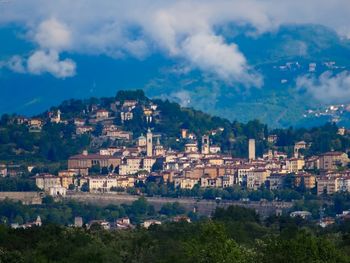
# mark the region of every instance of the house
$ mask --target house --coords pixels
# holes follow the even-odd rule
[[[294,149],[294,157],[298,158],[300,155],[300,150],[304,149],[302,150],[306,149],[307,145],[305,141],[300,141],[296,143],[295,142]]]
[[[110,223],[104,220],[93,220],[91,221],[90,221],[88,225],[88,229],[90,229],[93,225],[97,225],[104,229],[105,230],[109,230],[110,228]]]
[[[121,230],[133,228],[133,225],[131,223],[129,218],[128,217],[124,217],[124,218],[117,219],[115,224],[116,228]]]
[[[148,220],[147,220],[142,223],[142,226],[147,229],[152,225],[161,225],[161,221],[152,219]]]
[[[346,153],[340,152],[328,152],[321,155],[320,156],[320,169],[323,170],[336,170],[339,168],[337,167],[342,167],[347,165],[349,161],[348,155]]]
[[[305,160],[305,164],[304,169],[307,170],[316,170],[320,169],[320,160],[318,156],[312,156]]]
[[[120,113],[120,116],[122,123],[126,121],[129,121],[133,119],[133,112],[128,110],[129,109],[122,109]]]
[[[277,142],[278,138],[278,136],[274,134],[270,135],[268,137],[268,142],[272,144],[275,144]]]
[[[28,122],[28,125],[31,127],[39,127],[41,128],[43,124],[43,121],[42,120],[37,118],[32,118],[34,119],[30,119]]]
[[[50,195],[54,197],[60,196],[62,197],[66,196],[66,190],[68,190],[64,187],[60,186],[53,186],[55,187],[50,187],[48,193]]]
[[[143,158],[142,167],[142,169],[147,171],[150,172],[151,172],[153,166],[156,161],[156,159],[155,158],[147,157],[145,158]]]
[[[82,227],[83,225],[83,218],[81,217],[75,217],[74,220],[74,227]]]
[[[109,112],[107,110],[101,109],[97,111],[96,114],[96,119],[99,120],[104,120],[109,118]]]
[[[180,187],[182,189],[191,189],[196,185],[198,184],[198,179],[194,179],[188,178],[176,177],[178,178],[174,178],[174,186],[176,187]]]
[[[140,137],[138,137],[137,142],[137,146],[140,147],[146,147],[147,143],[146,137],[145,137],[142,133]]]
[[[119,165],[119,174],[122,175],[130,175],[135,174],[139,171],[142,170],[142,165],[143,159],[140,157],[127,157],[123,159],[123,163]]]
[[[197,143],[188,143],[186,144],[185,145],[185,153],[196,153],[198,152],[198,148]]]
[[[17,223],[13,223],[11,224],[11,228],[16,229],[21,228],[25,229],[33,227],[40,227],[42,226],[42,222],[40,216],[37,216],[36,220],[33,222],[31,222],[20,225]]]
[[[316,176],[312,174],[308,173],[299,173],[295,174],[295,179],[294,183],[297,188],[303,184],[306,189],[311,189],[315,187],[316,185]]]
[[[270,174],[271,173],[269,170],[263,169],[255,169],[247,174],[247,188],[250,189],[256,190],[260,187],[265,184],[266,179]]]
[[[118,187],[117,177],[101,176],[94,176],[88,178],[89,191],[92,192],[108,192],[110,191],[112,187]]]
[[[35,180],[37,187],[48,192],[50,191],[50,187],[51,188],[61,187],[61,181],[60,177],[50,174],[38,174],[32,178],[36,179]]]
[[[270,190],[281,190],[283,188],[284,178],[285,180],[285,175],[281,174],[271,174],[270,176],[266,178],[266,187]]]
[[[303,170],[305,163],[304,159],[298,158],[292,158],[287,160],[286,161],[286,167],[289,172],[295,172],[295,173],[299,171]]]
[[[216,154],[220,152],[221,150],[220,146],[216,145],[211,145],[209,148],[209,152],[212,154]]]
[[[49,112],[49,116],[50,120],[51,123],[55,123],[57,124],[61,122],[61,111],[59,109],[55,112],[57,113],[51,112]]]
[[[7,176],[8,172],[7,171],[7,166],[4,164],[0,164],[0,177],[4,177]]]
[[[133,108],[137,106],[138,102],[137,100],[126,100],[124,101],[122,106],[125,107],[129,107]]]
[[[33,118],[35,119],[30,119],[28,122],[29,128],[29,132],[41,132],[43,124],[43,121],[41,119]]]
[[[296,217],[300,217],[304,219],[311,218],[312,214],[310,212],[306,211],[295,211],[290,213],[290,217],[294,218]]]
[[[110,192],[112,187],[113,188],[122,188],[133,187],[134,185],[135,179],[132,177],[123,177],[103,176],[92,176],[87,178],[88,179],[89,191],[92,192]]]
[[[85,134],[88,133],[90,133],[95,129],[91,126],[79,126],[77,127],[76,128],[76,134],[79,135]]]
[[[63,188],[68,189],[70,185],[74,184],[74,177],[70,176],[59,176],[61,179],[61,184]]]
[[[74,120],[74,125],[80,127],[80,126],[84,126],[86,122],[85,119],[81,119],[77,118],[75,119]]]
[[[327,176],[323,176],[317,177],[317,195],[328,194],[330,195],[336,193],[334,192],[338,192],[340,188],[339,179],[337,175],[325,175]]]

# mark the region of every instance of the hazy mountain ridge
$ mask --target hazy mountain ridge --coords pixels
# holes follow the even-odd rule
[[[257,118],[273,127],[302,126],[312,123],[322,123],[333,118],[325,116],[320,117],[310,116],[304,117],[306,111],[325,106],[324,102],[317,101],[303,91],[296,88],[295,78],[309,74],[317,76],[326,71],[340,72],[349,68],[350,45],[348,40],[341,39],[335,32],[325,27],[313,25],[297,26],[282,26],[277,32],[271,32],[258,36],[247,35],[238,29],[224,28],[227,40],[238,44],[239,48],[247,58],[248,62],[264,78],[264,85],[260,88],[246,88],[241,85],[231,84],[218,80],[213,76],[207,75],[182,65],[181,61],[175,59],[171,60],[160,54],[153,54],[141,61],[133,58],[124,58],[116,60],[105,56],[92,56],[68,54],[77,64],[77,74],[74,78],[57,79],[49,75],[34,76],[14,73],[4,68],[0,69],[0,85],[2,93],[0,100],[0,113],[9,112],[15,112],[29,114],[35,114],[65,99],[72,97],[81,98],[95,96],[109,96],[115,93],[115,90],[143,88],[148,96],[173,99],[185,106],[192,106],[210,113],[231,119],[246,121]],[[31,43],[17,44],[22,35],[21,29],[11,30],[2,28],[0,33],[10,40],[2,48],[1,60],[16,54],[29,53]],[[330,69],[323,63],[333,61],[339,68]],[[338,120],[346,125],[350,122],[345,113]],[[309,63],[317,63],[315,72],[309,73]]]

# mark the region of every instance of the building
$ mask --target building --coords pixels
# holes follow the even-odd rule
[[[137,146],[142,147],[146,147],[147,143],[147,140],[145,136],[144,137],[142,133],[140,137],[138,137],[137,142]]]
[[[342,136],[344,136],[346,134],[346,130],[345,127],[342,127],[338,128],[338,134]]]
[[[255,190],[259,189],[262,185],[264,185],[266,180],[269,176],[271,172],[269,170],[263,169],[257,169],[252,171],[247,174],[247,188],[250,189]]]
[[[317,195],[328,194],[330,195],[335,193],[339,191],[340,187],[339,181],[337,176],[328,175],[326,176],[318,177],[317,180]]]
[[[220,146],[216,145],[211,145],[210,148],[210,150],[209,150],[211,154],[216,154],[221,152],[221,150]]]
[[[95,165],[97,165],[101,167],[108,167],[108,168],[112,165],[114,168],[119,166],[121,162],[121,158],[119,157],[106,155],[94,154],[90,154],[89,155],[87,151],[84,151],[83,154],[72,156],[68,159],[68,169],[78,169],[81,175],[87,175],[82,173],[86,172],[87,171],[85,170]]]
[[[35,176],[34,177],[37,187],[48,192],[50,191],[50,187],[51,188],[61,187],[61,178],[57,176],[50,174],[39,174]]]
[[[0,164],[0,176],[3,177],[7,176],[8,172],[7,171],[7,166],[4,164]]]
[[[186,144],[185,145],[185,153],[196,153],[198,152],[198,148],[197,143],[188,143]]]
[[[137,173],[138,171],[142,170],[142,166],[143,160],[141,157],[126,157],[123,161],[121,165],[119,167],[119,174],[122,175],[133,175]]]
[[[306,189],[313,189],[316,185],[316,176],[312,174],[308,173],[298,173],[296,174],[295,175],[295,179],[294,183],[296,187],[300,187],[303,184]]]
[[[300,150],[304,149],[302,150],[306,149],[307,144],[306,143],[305,141],[300,141],[296,143],[295,142],[294,149],[294,157],[297,158],[300,156]]]
[[[90,133],[92,132],[94,128],[91,126],[80,126],[76,127],[76,134],[79,135]]]
[[[318,156],[313,156],[305,160],[305,164],[304,169],[307,170],[316,170],[320,169],[320,160]]]
[[[147,220],[142,223],[142,226],[147,229],[152,225],[161,225],[161,221],[152,219],[148,220]]]
[[[198,184],[198,179],[186,178],[180,177],[176,177],[178,178],[174,178],[174,186],[176,187],[180,187],[182,189],[191,189],[196,185]]]
[[[83,225],[83,221],[82,217],[75,217],[74,222],[74,226],[77,227],[82,227]]]
[[[109,118],[109,112],[107,110],[101,109],[102,110],[98,110],[96,113],[96,119],[100,120],[104,120]]]
[[[202,139],[201,152],[203,154],[209,154],[210,150],[210,144],[209,137],[208,135],[204,135],[203,137],[202,135]]]
[[[185,128],[181,129],[181,137],[182,139],[186,139],[187,137],[188,129],[183,129]]]
[[[286,167],[288,171],[292,173],[292,172],[297,173],[299,171],[303,170],[305,163],[304,159],[298,158],[292,158],[286,161]]]
[[[142,170],[147,170],[145,171],[151,172],[153,166],[156,161],[156,159],[154,158],[143,158],[142,166]]]
[[[151,157],[153,154],[153,135],[150,129],[148,129],[146,136],[147,141],[146,146],[146,153],[148,157]]]
[[[131,223],[129,218],[128,217],[124,217],[124,218],[117,219],[115,223],[116,228],[121,230],[133,228],[133,225]]]
[[[300,217],[304,219],[311,218],[312,214],[310,212],[306,211],[295,211],[290,213],[290,217],[294,218],[296,217]]]
[[[249,157],[249,160],[255,160],[256,156],[255,149],[255,139],[249,139],[249,144],[248,149],[249,155],[248,159]]]
[[[134,186],[134,178],[123,177],[121,178],[117,177],[101,176],[94,176],[88,178],[89,191],[92,192],[107,192],[111,191],[111,188],[123,188],[130,187]]]
[[[61,196],[63,197],[66,196],[66,191],[67,189],[61,186],[57,186],[53,187],[50,187],[48,192],[49,194],[50,195],[54,197]]]
[[[266,178],[266,187],[270,190],[281,190],[283,187],[285,176],[282,174],[271,174],[270,176]]]
[[[272,134],[274,135],[269,135],[268,138],[268,142],[272,144],[275,144],[276,143],[278,139],[277,135],[276,135]]]
[[[336,170],[339,168],[337,167],[342,167],[347,165],[349,161],[349,159],[346,153],[340,152],[329,152],[322,154],[320,157],[320,169],[323,170]]]

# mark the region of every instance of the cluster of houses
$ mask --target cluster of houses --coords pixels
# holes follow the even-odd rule
[[[68,161],[68,170],[59,172],[58,176],[47,174],[40,174],[35,177],[37,186],[52,195],[64,195],[67,189],[83,190],[93,192],[107,192],[133,187],[138,183],[149,180],[170,184],[183,189],[190,189],[194,187],[213,188],[226,188],[238,185],[249,190],[256,190],[263,186],[271,190],[280,190],[285,187],[287,179],[290,179],[292,174],[292,187],[302,187],[306,189],[317,188],[317,194],[332,194],[339,191],[350,191],[350,171],[346,168],[350,160],[345,152],[327,152],[320,155],[304,158],[301,151],[309,146],[303,141],[295,143],[293,157],[288,157],[286,153],[270,150],[258,159],[255,155],[255,139],[250,139],[248,145],[249,159],[237,158],[221,154],[220,149],[210,144],[210,138],[207,134],[201,138],[200,146],[194,140],[185,145],[184,151],[173,151],[162,146],[158,135],[149,130],[145,136],[141,135],[130,148],[125,146],[103,148],[97,153],[89,153],[85,151],[81,154],[70,157]],[[268,139],[272,141],[276,138],[272,136]],[[318,171],[317,175],[314,171]]]
[[[157,105],[150,101],[142,103],[136,100],[113,101],[106,110],[98,105],[91,105],[80,115],[84,117],[68,120],[63,120],[61,110],[49,112],[46,119],[17,117],[15,122],[28,126],[30,131],[39,132],[47,121],[54,123],[74,123],[76,129],[75,136],[93,132],[99,124],[101,129],[96,141],[102,142],[119,140],[123,142],[118,146],[102,147],[103,143],[97,143],[99,151],[92,153],[85,151],[68,159],[68,169],[59,172],[58,176],[50,174],[39,174],[34,177],[39,188],[52,195],[65,195],[67,190],[77,190],[95,192],[108,192],[132,187],[136,184],[150,180],[173,184],[177,187],[185,189],[191,189],[196,186],[206,188],[225,188],[237,185],[244,187],[250,190],[256,190],[263,186],[271,190],[283,189],[292,173],[294,187],[303,187],[307,189],[317,188],[317,194],[331,194],[335,192],[350,190],[350,172],[347,168],[349,160],[347,154],[342,152],[329,152],[304,159],[303,152],[310,146],[302,140],[294,145],[294,153],[291,158],[284,152],[270,150],[257,159],[255,152],[255,139],[250,139],[247,146],[249,154],[247,159],[233,157],[221,153],[220,146],[211,144],[211,137],[223,129],[214,130],[198,139],[195,134],[191,133],[185,128],[180,131],[178,139],[186,142],[183,151],[175,151],[164,147],[161,143],[162,136],[149,129],[145,135],[134,138],[131,132],[123,130],[120,125],[116,125],[118,119],[121,124],[134,119],[136,110],[141,113],[143,120],[149,124],[160,121],[161,115]],[[277,135],[270,135],[267,139],[268,143],[275,144],[277,140]],[[0,165],[0,175],[8,173],[9,167]],[[346,131],[341,127],[339,134],[344,135]]]

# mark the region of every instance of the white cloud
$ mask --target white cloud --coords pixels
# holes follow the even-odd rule
[[[223,38],[215,32],[215,28],[230,23],[253,26],[258,34],[269,30],[273,30],[282,24],[294,23],[313,23],[322,24],[333,28],[344,35],[349,35],[350,19],[348,13],[350,9],[350,0],[293,0],[144,0],[103,0],[99,1],[71,0],[50,1],[46,0],[27,0],[25,1],[14,1],[9,5],[3,6],[0,10],[0,24],[15,23],[25,25],[32,34],[32,38],[42,50],[52,49],[58,52],[65,51],[92,54],[104,54],[117,58],[130,55],[143,59],[148,53],[160,51],[171,57],[181,58],[192,66],[197,67],[204,71],[212,73],[221,78],[239,81],[249,85],[256,85],[261,83],[261,78],[257,83],[251,82],[256,78],[256,74],[252,74],[247,61],[234,43],[227,43]]]
[[[31,55],[28,59],[27,64],[27,69],[29,73],[39,75],[37,74],[49,73],[53,75],[58,78],[65,78],[74,76],[76,72],[76,66],[75,62],[69,59],[60,60],[59,55],[55,50],[46,51],[38,50]]]
[[[350,74],[348,71],[344,71],[336,75],[332,75],[332,72],[326,72],[322,74],[317,78],[313,76],[305,76],[297,78],[297,87],[304,90],[317,100],[321,102],[328,103],[344,103],[349,101],[350,93]]]
[[[59,50],[69,47],[71,40],[71,34],[67,26],[55,19],[56,18],[51,18],[46,20],[39,24],[34,37],[35,41],[41,46],[39,47],[45,48]]]
[[[256,86],[261,86],[261,79],[257,78],[253,79],[248,73],[248,69],[246,60],[242,53],[240,52],[235,44],[225,44],[223,38],[221,37],[210,34],[197,34],[187,38],[182,44],[183,53],[195,66],[205,71],[216,73],[221,78],[227,81],[237,81],[239,80],[247,84],[253,84]]]
[[[48,73],[58,78],[64,78],[73,77],[76,73],[76,66],[75,62],[69,59],[60,60],[58,51],[53,50],[38,50],[34,52],[27,58],[16,55],[12,57],[6,61],[0,61],[0,68],[6,68],[17,73],[39,75],[44,73]]]

